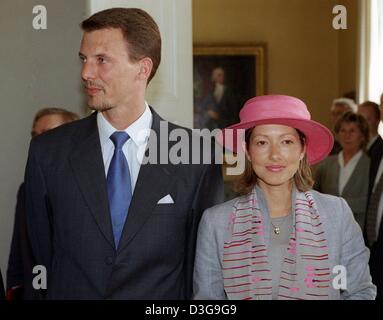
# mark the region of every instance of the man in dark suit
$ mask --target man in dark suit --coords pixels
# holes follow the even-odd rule
[[[370,164],[369,185],[368,197],[369,199],[374,185],[380,162],[382,158],[383,154],[383,139],[379,136],[378,132],[378,128],[380,120],[380,114],[379,105],[375,103],[370,101],[366,101],[358,106],[358,113],[364,117],[368,123],[369,127],[369,141],[366,148],[367,153],[371,160]]]
[[[81,75],[88,98],[88,105],[96,111],[87,118],[57,128],[33,139],[30,148],[25,178],[28,229],[34,254],[38,263],[47,269],[47,299],[191,299],[196,234],[200,218],[205,209],[223,200],[223,186],[220,165],[195,163],[173,162],[175,147],[179,147],[191,157],[192,141],[200,139],[190,131],[165,121],[145,102],[145,93],[148,82],[152,79],[160,62],[161,40],[158,26],[144,10],[115,8],[96,13],[81,24],[84,33],[79,54],[83,64]],[[180,144],[168,136],[176,129],[188,137]],[[149,162],[143,161],[149,153]]]
[[[366,220],[364,234],[366,243],[369,247],[371,252],[369,264],[373,281],[377,288],[377,300],[383,300],[383,222],[382,218],[383,204],[383,142],[380,131],[378,137],[370,143],[370,147],[367,151],[371,158],[369,191],[368,204],[366,212]],[[370,119],[369,124],[373,126],[370,130],[378,135],[379,121],[383,119],[383,112],[376,103],[370,101],[366,101],[359,106],[359,112]]]
[[[19,188],[17,195],[17,200],[15,212],[14,226],[10,251],[7,270],[7,300],[32,299],[36,297],[36,293],[32,286],[33,271],[34,262],[32,252],[27,234],[25,216],[25,186],[23,182]],[[79,119],[78,115],[65,109],[54,107],[40,109],[35,115],[32,126],[31,134],[32,138],[47,131],[57,127],[65,123],[71,122]]]

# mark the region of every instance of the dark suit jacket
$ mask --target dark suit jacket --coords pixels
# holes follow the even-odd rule
[[[383,139],[379,136],[371,146],[368,151],[367,154],[368,154],[370,158],[370,162],[369,183],[368,200],[367,207],[368,205],[370,196],[371,196],[372,191],[377,173],[383,154]]]
[[[186,164],[147,164],[141,166],[129,211],[118,248],[115,249],[108,202],[105,173],[95,113],[87,118],[65,125],[34,138],[31,142],[25,178],[28,229],[36,261],[47,267],[48,277],[47,298],[54,299],[189,299],[192,294],[192,280],[197,228],[204,209],[223,201],[223,185],[220,165]],[[160,136],[160,118],[152,109],[153,117],[152,129],[157,135],[157,143],[154,134],[150,135],[148,144],[156,143],[160,154],[159,140],[168,141],[166,131]],[[175,204],[156,204],[159,200],[170,193]],[[189,140],[198,138],[188,129]],[[169,131],[179,127],[169,122]],[[167,157],[172,144],[162,152]]]
[[[0,269],[0,300],[4,300],[5,299],[5,295],[3,281],[1,271]]]
[[[11,292],[12,299],[16,300],[21,299],[33,299],[38,298],[38,295],[32,286],[33,275],[32,271],[35,264],[27,232],[26,222],[25,201],[25,185],[23,182],[19,188],[17,195],[17,202],[15,212],[14,226],[10,252],[7,270],[7,292]],[[16,287],[17,289],[11,289]]]
[[[377,284],[376,282],[377,288],[377,299],[379,300],[383,300],[383,222],[381,222],[379,234],[376,246],[377,266],[376,265],[378,275]]]
[[[381,221],[378,238],[376,242],[371,249],[370,265],[371,273],[374,283],[377,287],[377,300],[383,300],[383,221]],[[368,155],[369,155],[371,159],[370,170],[369,198],[370,198],[380,163],[382,161],[383,151],[383,139],[379,136],[373,144],[368,151]]]
[[[383,300],[383,220],[381,222],[379,233],[377,240],[371,248],[370,247],[371,252],[369,264],[372,278],[373,282],[377,287],[377,295],[376,300]]]

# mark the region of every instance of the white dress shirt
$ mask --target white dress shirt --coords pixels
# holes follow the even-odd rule
[[[138,151],[141,145],[145,149],[148,139],[152,122],[152,112],[145,101],[145,112],[134,122],[130,126],[124,130],[130,137],[130,138],[124,145],[122,149],[125,156],[128,162],[130,171],[132,192],[133,193],[135,187],[144,153],[138,155]],[[103,159],[106,177],[111,160],[113,156],[115,147],[110,137],[115,131],[121,131],[114,128],[104,117],[101,112],[98,112],[97,117],[97,122]]]
[[[215,86],[214,92],[214,96],[217,103],[219,103],[222,99],[225,89],[225,86],[221,84],[217,83]]]
[[[338,155],[338,161],[340,166],[339,181],[339,195],[342,195],[343,191],[343,190],[354,170],[363,153],[363,151],[361,150],[355,154],[348,162],[345,166],[344,163],[343,151],[341,151]]]

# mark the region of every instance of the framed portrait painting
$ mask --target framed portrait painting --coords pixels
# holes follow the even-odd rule
[[[212,130],[216,128],[224,128],[239,121],[239,112],[245,101],[254,96],[265,94],[265,45],[261,44],[254,44],[252,45],[195,45],[193,52],[194,119],[194,128],[202,129],[205,128]]]

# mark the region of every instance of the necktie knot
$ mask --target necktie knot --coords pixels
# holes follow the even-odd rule
[[[125,143],[130,137],[125,131],[115,131],[110,137],[116,149],[122,149],[122,148]]]

